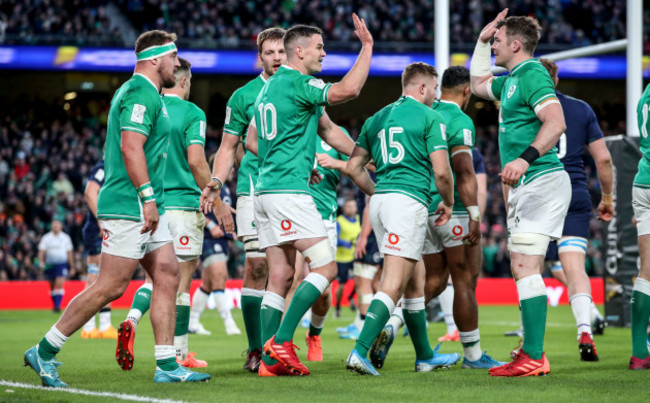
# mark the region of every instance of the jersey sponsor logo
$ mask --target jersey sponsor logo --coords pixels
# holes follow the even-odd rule
[[[256,227],[254,219],[251,223],[251,227],[253,228],[257,228]]]
[[[516,84],[514,84],[510,86],[507,93],[507,97],[509,100],[514,93],[517,87]]]
[[[232,110],[231,107],[227,106],[226,109],[225,121],[225,125],[228,125],[230,122],[231,114]]]
[[[206,137],[206,122],[204,121],[200,121],[199,132],[200,135],[202,139],[205,139]]]
[[[181,236],[179,242],[183,245],[187,245],[189,242],[189,237],[187,236]]]
[[[110,237],[109,232],[108,230],[104,229],[103,232],[103,237],[102,246],[104,247],[108,247],[111,245],[107,242],[109,238]]]
[[[142,124],[143,124],[144,119],[144,115],[146,111],[146,106],[139,104],[134,104],[133,107],[131,116],[130,120],[135,123]]]
[[[462,235],[463,231],[463,230],[462,226],[458,225],[457,225],[452,228],[452,232],[455,236],[459,236]]]
[[[317,79],[313,78],[315,79],[311,79],[308,81],[308,85],[317,88],[321,90],[324,89],[326,85],[324,81],[320,79]]]
[[[388,242],[392,245],[394,245],[398,243],[399,241],[399,236],[393,233],[390,233],[388,236]]]

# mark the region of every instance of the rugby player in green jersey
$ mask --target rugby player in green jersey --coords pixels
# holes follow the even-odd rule
[[[476,282],[479,274],[481,249],[480,244],[480,212],[477,196],[477,182],[471,153],[475,143],[475,129],[472,120],[463,111],[468,105],[471,95],[469,86],[470,78],[469,70],[462,66],[452,66],[445,70],[441,82],[442,91],[441,98],[433,103],[433,110],[440,113],[445,121],[449,156],[455,176],[453,215],[446,224],[439,226],[434,225],[437,216],[435,211],[442,198],[433,182],[431,186],[432,201],[429,207],[429,215],[424,246],[422,255],[426,270],[425,305],[433,298],[437,296],[446,288],[450,274],[453,281],[455,298],[453,302],[456,322],[460,332],[459,336],[464,352],[463,368],[488,368],[506,364],[495,360],[481,350],[478,322],[478,307],[475,294]],[[370,351],[371,362],[376,368],[381,368],[388,349],[392,343],[396,329],[388,324],[373,345]],[[409,328],[414,343],[428,343],[427,333],[416,332]],[[449,364],[438,359],[436,365]],[[426,330],[426,325],[417,328]]]
[[[647,327],[650,316],[650,160],[650,140],[647,135],[650,130],[649,114],[650,106],[650,85],[648,85],[639,101],[637,108],[637,115],[640,134],[640,148],[643,155],[638,164],[638,172],[633,182],[632,201],[637,226],[639,253],[641,261],[640,273],[635,281],[630,304],[631,314],[632,350],[632,356],[629,363],[629,369],[635,370],[640,369],[650,369],[650,356],[647,343]]]
[[[126,289],[138,264],[142,264],[154,281],[151,319],[154,331],[156,364],[155,382],[188,382],[208,380],[211,375],[192,372],[177,365],[173,343],[176,295],[179,283],[178,264],[174,253],[163,202],[163,181],[165,169],[165,160],[171,127],[167,111],[160,95],[161,88],[175,85],[174,71],[179,65],[175,43],[176,35],[161,31],[148,31],[139,36],[135,46],[137,61],[134,74],[114,95],[109,112],[105,154],[105,182],[99,194],[97,215],[104,233],[100,273],[96,281],[73,299],[59,320],[48,332],[39,344],[25,352],[25,361],[40,377],[44,385],[54,387],[67,387],[59,377],[55,356],[69,337],[103,306],[121,296]]]
[[[268,277],[268,269],[265,254],[259,248],[258,230],[255,222],[253,201],[255,194],[255,186],[258,175],[258,165],[257,156],[246,150],[238,169],[236,218],[238,236],[244,244],[246,256],[244,277],[241,294],[241,305],[248,341],[248,351],[244,369],[254,372],[258,371],[263,346],[260,316],[260,310]],[[236,158],[237,147],[240,142],[246,143],[246,134],[254,113],[253,105],[260,91],[266,82],[286,60],[283,41],[285,30],[278,28],[270,28],[260,32],[257,38],[258,56],[263,68],[261,74],[233,93],[227,104],[222,141],[214,161],[212,175],[216,186],[204,188],[201,200],[205,212],[219,199],[220,188],[230,174]],[[221,215],[215,211],[216,218],[225,221],[231,219],[229,211]]]
[[[548,72],[538,59],[533,58],[533,52],[539,40],[541,28],[536,19],[529,17],[505,17],[507,13],[506,8],[481,31],[471,62],[471,89],[475,95],[491,100],[500,100],[499,123],[499,148],[502,166],[501,176],[508,215],[509,246],[511,253],[511,268],[518,290],[522,320],[525,335],[522,349],[510,364],[490,369],[491,376],[519,376],[544,375],[550,371],[550,365],[543,351],[547,309],[547,291],[541,276],[545,254],[550,240],[560,238],[571,197],[570,179],[558,157],[555,145],[566,128],[563,111],[555,92],[554,84]],[[506,68],[510,74],[494,78],[490,71],[490,49],[494,52],[496,65]],[[490,41],[495,38],[490,48]]]
[[[259,175],[255,191],[255,219],[259,232],[260,248],[265,250],[269,268],[269,280],[262,304],[263,339],[268,339],[264,349],[270,356],[263,359],[269,373],[280,375],[308,375],[309,371],[296,356],[292,340],[295,330],[303,315],[325,290],[338,273],[327,233],[309,190],[310,175],[313,167],[317,133],[328,144],[345,155],[349,155],[355,144],[329,118],[321,106],[340,104],[358,96],[367,78],[371,62],[373,40],[363,21],[353,14],[355,32],[361,41],[362,46],[356,63],[341,81],[333,84],[324,82],[310,75],[320,72],[325,54],[321,30],[315,27],[295,26],[288,30],[284,37],[284,45],[288,60],[265,85],[256,101],[254,119],[249,130],[246,147],[259,156]],[[287,294],[292,282],[296,250],[300,251],[312,270],[299,286],[280,324]],[[272,360],[278,360],[283,368],[282,372],[273,370],[278,363]]]
[[[171,128],[164,181],[166,211],[174,246],[174,251],[180,266],[180,282],[176,304],[176,327],[174,341],[177,361],[184,367],[192,368],[208,366],[205,361],[194,359],[195,353],[188,353],[188,326],[190,310],[190,300],[189,293],[192,277],[197,265],[198,257],[202,251],[204,219],[199,209],[200,189],[210,181],[210,173],[204,152],[206,125],[206,118],[204,112],[194,104],[188,101],[191,85],[191,65],[187,60],[179,58],[180,66],[175,73],[175,87],[163,89],[163,100],[170,116]],[[146,282],[137,290],[126,319],[119,327],[118,346],[126,346],[126,355],[133,358],[133,343],[138,323],[145,312],[149,309],[153,285],[151,278],[147,275]],[[118,356],[118,362],[123,363]]]
[[[364,324],[354,349],[348,356],[346,368],[361,374],[379,375],[367,358],[368,351],[395,309],[395,304],[403,295],[402,308],[405,321],[411,333],[426,334],[424,294],[424,266],[417,263],[420,258],[425,239],[428,211],[431,200],[430,187],[433,178],[442,199],[435,209],[437,217],[434,225],[444,225],[450,219],[454,202],[453,179],[449,163],[444,118],[429,107],[436,98],[437,73],[434,67],[418,61],[407,66],[402,74],[402,95],[398,100],[382,109],[365,122],[347,167],[351,178],[364,193],[371,195],[369,216],[381,252],[384,256],[383,274],[378,291],[369,306]],[[416,352],[415,371],[429,371],[438,366],[447,366],[460,360],[459,354],[439,354],[430,348],[427,337],[419,340],[412,339]],[[377,180],[376,185],[363,168],[371,159],[375,160]]]

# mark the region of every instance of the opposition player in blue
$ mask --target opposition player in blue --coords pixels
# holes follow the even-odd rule
[[[215,215],[211,212],[205,215],[206,224],[204,231],[203,251],[201,257],[202,270],[200,287],[196,289],[192,299],[192,306],[190,314],[189,333],[211,335],[200,322],[200,318],[204,310],[210,294],[214,293],[216,308],[224,323],[226,335],[240,335],[241,332],[233,318],[225,293],[225,283],[227,279],[227,263],[230,251],[228,242],[235,239],[232,233],[226,233],[218,223]],[[234,203],[228,186],[222,186],[220,197],[222,202],[232,207]]]
[[[602,194],[598,208],[599,220],[610,222],[614,215],[613,198],[613,168],[612,161],[596,117],[590,106],[585,102],[563,94],[556,90],[557,96],[564,112],[567,129],[561,136],[557,145],[558,155],[570,177],[572,188],[572,196],[570,206],[565,221],[561,239],[550,243],[546,260],[556,260],[559,254],[560,265],[554,264],[553,274],[568,288],[570,302],[576,321],[580,355],[582,361],[599,361],[593,340],[591,314],[595,307],[592,300],[590,282],[585,270],[585,261],[592,207],[590,194],[587,188],[587,179],[583,158],[585,148],[595,161]],[[557,87],[559,81],[557,66],[552,60],[540,59]]]
[[[105,173],[104,170],[104,162],[102,158],[92,168],[85,188],[84,195],[88,208],[84,225],[82,231],[82,237],[87,258],[87,277],[86,282],[88,287],[95,281],[99,273],[99,266],[100,262],[102,238],[101,229],[96,218],[97,210],[97,202],[99,191],[104,182]],[[111,325],[111,308],[109,303],[99,310],[99,327],[95,327],[95,314],[84,326],[81,335],[82,339],[98,338],[117,339],[117,330]]]

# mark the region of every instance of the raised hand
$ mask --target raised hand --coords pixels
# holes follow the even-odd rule
[[[367,28],[364,20],[359,18],[356,13],[352,13],[352,17],[355,29],[355,33],[360,40],[363,46],[372,46],[374,42],[371,34]]]
[[[487,43],[491,41],[497,30],[496,26],[499,22],[505,18],[508,12],[508,8],[506,8],[497,15],[494,20],[487,24],[481,32],[479,38],[480,41]]]

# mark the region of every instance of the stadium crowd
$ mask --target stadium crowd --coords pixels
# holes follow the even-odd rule
[[[39,240],[49,230],[52,219],[61,219],[65,232],[71,236],[75,249],[75,270],[68,275],[72,280],[85,276],[85,261],[81,235],[86,209],[83,192],[90,169],[100,157],[105,134],[108,108],[108,100],[104,98],[72,103],[67,107],[61,102],[51,102],[23,97],[12,102],[3,101],[0,116],[0,261],[0,280],[19,280],[42,279],[44,274],[38,269],[37,248]],[[488,179],[488,205],[482,226],[484,241],[484,260],[483,275],[493,277],[510,277],[509,256],[506,249],[505,207],[501,190],[499,157],[497,145],[497,111],[493,104],[483,103],[476,115],[477,144],[484,156]],[[605,135],[624,133],[624,110],[620,104],[593,105]],[[591,275],[601,273],[599,221],[593,219],[587,267]],[[207,127],[206,155],[216,153],[221,137],[221,123]],[[343,204],[345,197],[352,197],[355,191],[351,180],[343,178],[339,192],[339,205]],[[586,164],[590,179],[589,188],[595,201],[599,200],[600,189],[592,165]],[[355,138],[360,131],[359,120],[341,122]],[[243,252],[235,249],[234,258],[236,262],[243,258]],[[236,276],[239,269],[231,267],[231,273]],[[236,182],[230,184],[234,194]]]
[[[213,47],[248,47],[254,42],[256,33],[269,26],[287,27],[297,22],[318,26],[324,29],[329,42],[355,43],[349,14],[355,9],[366,21],[377,43],[396,42],[430,44],[434,39],[434,9],[432,0],[409,0],[404,2],[355,0],[316,0],[300,1],[272,0],[260,5],[256,2],[209,0],[198,2],[187,0],[145,0],[129,1],[113,1],[138,32],[150,29],[161,29],[177,33],[186,46]],[[451,45],[473,44],[482,26],[496,15],[498,10],[508,6],[515,15],[535,15],[544,28],[540,43],[548,47],[582,46],[625,38],[625,0],[535,0],[515,1],[495,0],[473,1],[450,2]],[[8,43],[43,43],[58,39],[77,44],[88,44],[90,39],[96,44],[110,45],[119,42],[120,32],[111,26],[105,9],[110,0],[36,0],[26,1],[8,0],[0,3],[0,42],[6,35]],[[650,44],[650,12],[644,14],[644,43]]]

